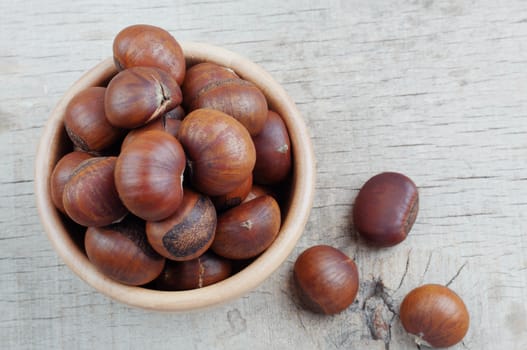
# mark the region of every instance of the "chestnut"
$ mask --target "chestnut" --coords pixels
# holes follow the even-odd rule
[[[191,182],[198,191],[211,196],[223,195],[232,191],[241,185],[251,175],[255,162],[255,151],[253,142],[248,132],[237,120],[226,114],[216,110],[208,109],[198,109],[188,114],[182,122],[179,129],[177,137],[186,152]]]
[[[163,270],[153,283],[154,287],[160,290],[172,291],[185,290],[200,288],[213,284],[225,279],[231,275],[232,271],[232,264],[230,260],[220,257],[209,250],[199,257],[191,260],[178,262],[167,260]]]
[[[121,129],[114,126],[109,123],[106,117],[104,100],[106,88],[102,87],[88,87],[80,92],[71,99],[66,108],[64,114],[64,125],[67,133],[74,145],[86,152],[96,152],[101,151],[117,142],[123,133]]]
[[[177,134],[181,121],[185,114],[183,107],[179,106],[174,109],[166,113],[161,117],[156,119],[141,127],[132,130],[128,132],[121,145],[121,150],[129,143],[134,139],[145,132],[151,130],[159,130],[164,131],[175,137]]]
[[[149,242],[156,251],[163,256],[171,260],[180,261],[190,260],[199,257],[209,248],[213,241],[215,233],[217,221],[216,212],[212,203],[208,197],[185,188],[182,202],[177,209],[174,214],[161,221],[151,221],[147,222],[146,227],[147,238]]]
[[[254,182],[261,184],[275,184],[284,180],[289,175],[291,168],[291,145],[287,129],[281,117],[275,111],[268,111],[268,115],[267,120],[262,130],[258,135],[253,137],[253,141],[256,149],[256,163],[253,171],[254,177]]]
[[[360,190],[354,204],[353,213],[353,218],[355,226],[360,235],[373,245],[384,247],[392,246],[398,244],[406,238],[414,223],[418,212],[418,191],[416,186],[412,180],[402,174],[393,172],[386,172],[377,175],[368,180]]]
[[[183,149],[177,139],[165,132],[157,130],[152,130],[146,132],[129,143],[118,156],[115,168],[115,182],[117,191],[125,206],[133,213],[143,219],[151,221],[162,220],[175,212],[182,201],[183,195],[182,183],[185,166],[185,155]]]
[[[211,82],[203,87],[198,93],[189,106],[189,111],[201,108],[208,108],[221,111],[237,119],[242,125],[246,127],[252,137],[256,135],[262,130],[267,118],[267,112],[268,108],[266,98],[258,87],[254,84],[248,81],[237,78]]]
[[[140,127],[178,106],[182,100],[182,96],[180,88],[177,83],[169,74],[162,70],[150,67],[133,67],[120,72],[109,82],[105,95],[105,111],[108,121],[115,126],[128,129]]]
[[[185,58],[181,47],[175,38],[167,31],[163,29],[152,25],[139,24],[128,26],[119,32],[114,39],[113,46],[113,51],[114,61],[118,70],[123,70],[127,68],[138,66],[156,67],[167,71],[180,86],[184,82],[186,66]]]
[[[89,227],[86,232],[85,239],[85,243],[86,253],[91,263],[100,271],[109,277],[115,280],[128,285],[143,285],[153,280],[160,275],[166,260],[154,251],[147,241],[145,233],[145,225],[144,221],[130,215],[119,223],[99,228]]]
[[[415,336],[415,341],[419,346],[421,344],[433,347],[449,347],[461,341],[468,331],[469,325],[469,313],[462,299],[454,292],[447,287],[436,284],[428,284],[419,287],[409,292],[405,297],[401,304],[399,317],[403,326],[407,332]]]
[[[80,151],[75,151],[67,154],[62,157],[55,166],[50,179],[50,189],[52,201],[56,208],[65,213],[63,202],[63,195],[64,187],[76,167],[83,161],[92,157],[90,154]]]
[[[114,179],[114,171],[117,159],[116,157],[94,157],[83,161],[74,170],[64,187],[63,196],[63,203],[65,211],[70,218],[77,223],[83,226],[95,226],[93,227],[105,226],[119,221],[129,212],[121,201],[116,189]]]
[[[299,293],[299,297],[304,305],[313,312],[327,314],[336,314],[346,309],[355,300],[359,286],[359,277],[357,267],[353,260],[339,250],[333,247],[325,245],[318,245],[306,249],[297,259],[294,265],[294,270],[293,274],[295,284]]]
[[[184,82],[182,86],[183,100],[183,104],[186,108],[190,107],[192,103],[196,98],[200,90],[210,83],[228,79],[239,78],[232,70],[214,63],[206,62],[201,62],[187,69]]]
[[[232,191],[223,195],[212,197],[210,197],[217,211],[220,212],[238,205],[244,201],[251,191],[253,182],[253,178],[252,173],[243,183]]]
[[[276,237],[279,231],[281,223],[280,209],[276,201],[270,196],[264,195],[226,211],[218,217],[218,222],[216,232],[216,236],[212,244],[211,249],[219,255],[231,259],[246,259],[257,256],[269,247]]]

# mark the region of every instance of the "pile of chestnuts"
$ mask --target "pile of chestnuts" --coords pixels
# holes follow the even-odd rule
[[[120,283],[163,290],[185,290],[203,287],[225,279],[266,250],[278,235],[292,166],[291,147],[288,131],[280,115],[270,109],[265,96],[255,84],[241,78],[231,69],[207,62],[187,67],[181,47],[174,37],[164,29],[148,25],[133,25],[122,30],[114,39],[113,54],[118,73],[104,86],[89,87],[72,98],[65,110],[64,128],[72,144],[71,152],[64,155],[55,166],[50,181],[52,201],[59,211],[82,227],[85,233],[83,246],[90,262],[101,272]]]
[[[353,209],[353,220],[356,229],[367,244],[377,247],[390,247],[402,242],[407,236],[416,220],[419,204],[417,187],[412,180],[402,174],[393,172],[386,172],[377,175],[368,180],[359,191]],[[299,255],[294,265],[293,276],[301,302],[312,311],[325,314],[335,314],[344,310],[354,302],[359,289],[359,279],[357,267],[354,261],[336,248],[325,245],[318,245],[309,248]],[[462,299],[447,287],[435,284],[428,284],[417,288],[408,293],[401,303],[399,317],[404,328],[407,332],[414,335],[416,344],[434,347],[448,347],[460,342],[468,331],[469,325],[469,313]]]

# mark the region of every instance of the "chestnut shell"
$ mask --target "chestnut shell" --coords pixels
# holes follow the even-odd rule
[[[167,260],[165,267],[159,276],[154,282],[154,285],[157,289],[170,291],[185,290],[200,288],[213,284],[225,279],[231,275],[232,271],[232,264],[230,260],[220,257],[209,250],[199,257],[191,260],[178,262]]]
[[[142,126],[164,114],[166,112],[178,106],[182,100],[182,96],[180,88],[177,83],[169,74],[162,70],[150,67],[133,67],[120,72],[109,82],[105,95],[105,111],[108,121],[113,125],[122,128],[136,128]]]
[[[386,172],[377,175],[368,180],[363,186],[359,192],[355,201],[353,212],[353,218],[356,229],[367,241],[374,245],[384,247],[392,246],[398,244],[406,238],[414,223],[418,212],[418,191],[416,185],[409,178],[402,174],[393,172]]]
[[[249,133],[239,122],[230,116],[219,111],[208,109],[198,109],[188,114],[182,122],[179,129],[177,137],[185,150],[192,184],[200,192],[213,196],[223,195],[232,191],[242,184],[251,175],[255,162],[255,148]]]
[[[217,254],[230,259],[246,259],[254,257],[260,254],[270,246],[276,237],[279,231],[281,223],[280,209],[276,201],[270,196],[264,195],[226,211],[218,217],[218,221],[215,238],[211,248]]]
[[[186,61],[181,47],[177,41],[168,31],[156,26],[141,24],[129,26],[120,31],[114,39],[113,46],[113,53],[116,66],[119,70],[137,66],[157,67],[170,73],[179,85],[183,84],[186,68]]]
[[[300,298],[307,308],[317,313],[330,314],[335,314],[342,311],[352,304],[356,297],[359,286],[359,277],[357,267],[353,260],[339,250],[333,247],[325,245],[318,245],[306,249],[297,259],[294,266],[294,280],[298,290]]]
[[[462,299],[454,292],[447,287],[436,284],[427,284],[414,289],[407,294],[401,304],[399,317],[403,326],[407,332],[417,336],[416,342],[418,343],[423,340],[433,347],[449,347],[461,341],[468,331],[469,325],[469,313]]]
[[[52,201],[56,208],[65,213],[63,202],[63,195],[64,187],[76,167],[83,161],[92,157],[90,154],[82,151],[74,151],[63,156],[56,164],[50,178],[50,192]]]
[[[208,197],[187,188],[185,188],[182,202],[177,209],[174,214],[161,221],[149,221],[146,225],[146,231],[148,240],[152,246],[158,253],[167,258],[178,261],[190,260],[199,257],[209,248],[213,241],[215,233],[217,221],[216,212],[212,203]]]
[[[155,221],[164,219],[174,213],[182,201],[183,195],[182,183],[185,166],[185,155],[183,149],[177,139],[165,132],[157,130],[150,130],[134,140],[124,148],[117,159],[115,170],[115,182],[118,193],[124,204],[132,213],[146,220]]]
[[[111,278],[128,285],[140,285],[145,284],[155,279],[161,273],[166,260],[154,251],[147,241],[145,233],[144,221],[138,219],[131,215],[119,223],[104,227],[98,228],[91,227],[86,230],[85,241],[86,252],[89,259],[96,267],[100,271]]]
[[[65,185],[63,195],[63,205],[68,216],[77,223],[83,226],[92,226],[96,227],[109,225],[122,219],[128,212],[126,208],[121,201],[117,192],[114,177],[114,171],[117,159],[116,157],[94,157],[83,161],[76,168]]]

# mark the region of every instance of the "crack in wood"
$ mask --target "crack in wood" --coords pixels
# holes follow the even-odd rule
[[[409,268],[410,258],[411,252],[412,250],[410,249],[408,253],[406,262],[405,269],[402,276],[399,284],[395,291],[396,292],[400,289],[408,272]]]
[[[466,261],[458,270],[456,273],[449,281],[449,282],[444,286],[449,287],[459,275],[467,263]]]

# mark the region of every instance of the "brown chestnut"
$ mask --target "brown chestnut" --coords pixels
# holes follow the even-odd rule
[[[117,142],[121,138],[123,131],[109,123],[106,117],[104,100],[106,88],[102,87],[89,87],[80,92],[72,98],[65,109],[64,122],[65,128],[68,135],[75,145],[84,151],[89,152],[96,152],[101,151]]]
[[[120,72],[110,81],[106,90],[105,97],[105,111],[108,121],[113,125],[122,128],[137,128],[162,115],[166,112],[178,106],[182,100],[182,96],[180,88],[177,83],[169,74],[162,70],[150,67],[133,67]]]
[[[97,269],[109,277],[122,283],[130,285],[140,285],[145,284],[153,280],[160,275],[166,260],[154,251],[147,241],[145,233],[145,225],[144,221],[130,215],[121,222],[108,226],[97,228],[91,227],[87,229],[85,237],[85,244],[87,257]]]
[[[65,213],[63,202],[63,195],[64,187],[76,167],[83,161],[92,157],[90,154],[80,151],[74,151],[63,156],[55,166],[50,179],[50,189],[52,201],[56,208]]]
[[[280,209],[276,201],[270,196],[264,195],[226,211],[218,217],[218,221],[215,238],[211,248],[216,254],[231,259],[246,259],[257,256],[269,247],[276,237],[279,231],[281,223]]]
[[[357,267],[353,260],[339,250],[333,247],[325,245],[320,245],[307,248],[297,259],[294,266],[294,280],[298,290],[300,299],[307,308],[317,313],[330,314],[336,314],[346,309],[355,300],[359,286],[359,277]]]
[[[402,174],[393,172],[386,172],[377,175],[368,180],[363,186],[357,196],[353,210],[353,218],[356,229],[367,241],[374,245],[385,247],[396,245],[406,238],[414,223],[418,212],[418,191],[416,185],[409,178]]]
[[[119,70],[123,70],[127,68],[138,66],[156,67],[167,71],[174,78],[178,85],[182,84],[185,76],[186,64],[183,52],[181,47],[175,38],[167,31],[163,29],[152,25],[139,24],[127,27],[120,31],[115,38],[113,44],[113,55],[116,66]]]
[[[179,106],[174,109],[164,114],[162,117],[154,119],[154,120],[143,126],[132,130],[128,132],[121,145],[121,150],[134,139],[145,132],[151,130],[159,130],[164,131],[175,137],[177,134],[181,121],[185,114],[183,107]]]
[[[177,261],[182,261],[194,259],[203,254],[210,246],[214,238],[217,221],[216,212],[212,203],[208,197],[185,188],[182,202],[177,209],[174,214],[161,221],[151,221],[147,222],[146,227],[147,238],[149,242],[156,251],[163,256],[169,259]]]
[[[181,124],[177,136],[185,150],[192,184],[199,191],[212,196],[222,195],[231,192],[242,184],[251,175],[255,162],[255,151],[253,142],[248,132],[237,120],[226,114],[216,110],[206,109],[198,109],[188,114]]]
[[[444,286],[436,284],[429,284],[416,288],[408,293],[401,304],[399,317],[403,326],[407,332],[415,336],[415,342],[419,345],[425,345],[438,348],[451,346],[461,341],[468,331],[469,325],[469,313],[463,301],[455,292]]]
[[[252,173],[242,184],[232,191],[226,194],[218,196],[210,197],[217,211],[220,212],[228,209],[238,205],[243,202],[250,192],[252,188],[253,178]]]
[[[156,289],[169,291],[186,290],[201,288],[218,282],[225,279],[231,275],[232,268],[232,264],[230,260],[221,257],[209,251],[199,257],[192,260],[179,262],[167,260],[165,267],[159,276],[154,282]]]
[[[75,169],[64,187],[63,198],[63,203],[65,211],[70,218],[77,223],[84,226],[91,226],[95,227],[104,226],[120,221],[128,212],[126,208],[121,201],[116,190],[114,179],[114,171],[117,157],[95,157],[82,161]]]
[[[237,119],[242,125],[246,127],[252,137],[256,135],[262,130],[267,118],[267,112],[268,108],[266,98],[258,87],[254,84],[248,81],[237,78],[211,82],[203,87],[191,103],[189,107],[189,111],[201,108],[209,108],[221,111]]]
[[[268,115],[267,120],[262,130],[258,135],[253,137],[253,141],[256,149],[256,160],[255,167],[253,171],[255,183],[264,184],[274,184],[284,180],[289,175],[291,168],[291,145],[287,129],[281,117],[275,111],[268,111]]]
[[[182,183],[185,166],[185,155],[183,149],[177,139],[165,132],[157,130],[152,130],[146,132],[129,143],[122,151],[117,159],[115,170],[115,180],[117,191],[125,206],[134,214],[146,220],[153,221],[162,220],[175,212],[182,201],[183,195]]]
[[[203,62],[190,67],[186,72],[185,79],[182,86],[183,100],[183,104],[186,108],[190,107],[192,103],[196,98],[200,90],[210,83],[228,79],[239,78],[232,70],[214,63],[207,62]]]

